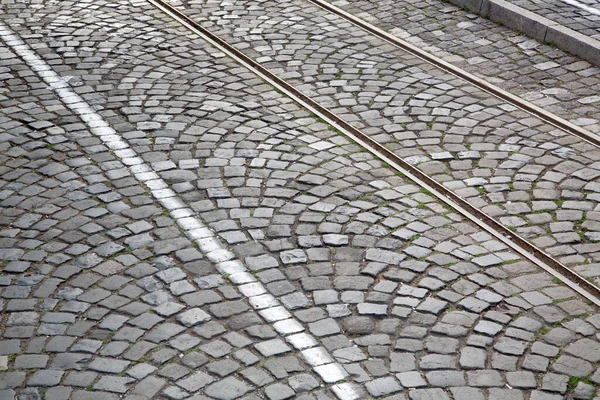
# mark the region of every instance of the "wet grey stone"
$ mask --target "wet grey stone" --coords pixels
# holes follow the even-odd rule
[[[318,387],[319,383],[314,377],[308,374],[297,374],[299,375],[294,375],[289,378],[288,381],[289,386],[297,393],[308,392]]]
[[[131,396],[135,396],[140,399],[150,398],[154,398],[163,386],[165,386],[166,382],[165,380],[151,376],[148,376],[136,385],[132,392]]]
[[[141,364],[137,364],[128,370],[127,369],[127,374],[132,377],[136,379],[142,379],[157,370],[157,368],[148,364],[144,363],[139,363]]]
[[[20,355],[15,359],[14,364],[14,369],[35,369],[47,367],[46,366],[49,357],[46,355]]]
[[[304,251],[299,249],[290,250],[284,251],[280,253],[280,257],[282,262],[287,265],[307,262],[307,257]]]
[[[280,297],[280,300],[285,307],[289,310],[293,310],[301,308],[305,308],[311,306],[312,302],[301,292],[296,292]]]
[[[569,380],[569,376],[564,375],[560,375],[552,373],[548,373],[543,376],[541,389],[547,391],[554,392],[565,393],[567,389],[567,385]]]
[[[337,323],[332,318],[329,318],[308,324],[311,333],[319,337],[324,336],[328,336],[334,334],[341,333],[340,329]]]
[[[383,304],[363,303],[357,304],[358,313],[361,315],[373,315],[380,316],[387,315],[387,305]]]
[[[107,358],[103,358],[97,357],[89,364],[88,368],[94,371],[112,373],[117,374],[123,371],[131,363],[128,361],[123,361],[115,359]]]
[[[51,352],[65,352],[72,344],[75,340],[75,338],[63,336],[56,336],[49,340],[46,346],[46,351]]]
[[[124,358],[129,360],[136,361],[142,358],[146,353],[155,348],[158,345],[145,341],[137,341],[123,356]]]
[[[506,377],[507,383],[511,386],[515,388],[521,388],[525,389],[532,388],[536,388],[537,386],[536,380],[534,374],[528,371],[516,371],[512,372],[507,372]]]
[[[105,329],[114,330],[112,331],[117,330],[122,327],[122,326],[129,318],[123,315],[111,314],[106,317],[99,325],[100,328]]]
[[[569,330],[561,327],[557,327],[552,329],[546,334],[541,337],[543,341],[553,345],[562,347],[572,342],[576,339],[576,334]]]
[[[484,368],[486,363],[487,355],[486,351],[482,349],[474,347],[464,347],[459,354],[461,354],[459,362],[462,368],[469,369],[480,369]]]
[[[256,368],[252,367],[241,372],[241,374],[248,380],[254,384],[258,386],[263,386],[274,381],[272,377],[264,371]]]
[[[483,392],[479,389],[467,387],[454,387],[450,389],[450,393],[451,392],[455,400],[484,400],[485,398]]]
[[[414,388],[427,386],[427,382],[422,378],[419,372],[415,371],[409,371],[405,372],[397,373],[396,377],[404,388]]]
[[[318,290],[313,292],[313,299],[316,305],[322,305],[336,303],[339,301],[338,296],[338,292],[334,290]]]
[[[510,356],[505,355],[500,353],[494,352],[492,355],[492,368],[503,371],[514,371],[517,369],[516,366],[519,359],[518,357]]]
[[[189,393],[175,386],[169,386],[162,392],[162,396],[166,397],[167,399],[176,400],[182,400],[188,397],[189,397]]]
[[[429,297],[422,302],[417,308],[417,310],[437,315],[443,311],[447,307],[448,303],[444,301]]]
[[[220,377],[224,377],[238,370],[241,366],[240,364],[230,359],[225,359],[210,363],[206,367],[208,372],[212,374]]]
[[[21,249],[0,249],[0,260],[9,260],[11,261],[18,260],[23,256],[25,252]]]
[[[56,370],[82,370],[91,359],[90,355],[71,353],[58,353],[54,358],[50,366],[51,369]]]
[[[426,370],[449,369],[455,368],[456,361],[456,357],[448,355],[429,354],[422,357],[419,364],[420,368]]]
[[[202,351],[215,358],[219,358],[231,352],[232,348],[230,345],[225,342],[220,340],[218,340],[199,346]]]
[[[573,397],[576,399],[588,399],[592,397],[596,389],[594,386],[588,384],[583,382],[579,382],[573,392]]]
[[[498,324],[490,321],[482,320],[477,325],[474,329],[476,332],[488,335],[493,336],[500,332],[503,328],[503,325]]]
[[[495,349],[502,353],[512,355],[520,355],[524,354],[524,353],[527,348],[527,342],[520,341],[505,337],[501,337],[494,346],[494,350]]]
[[[294,397],[295,393],[288,385],[277,383],[266,387],[264,391],[269,400],[279,400],[288,399]]]
[[[102,342],[97,340],[81,339],[72,346],[71,351],[76,352],[81,352],[94,354],[102,345]]]
[[[205,393],[213,398],[217,399],[228,400],[232,400],[241,397],[247,393],[252,390],[252,387],[241,381],[233,377],[229,377],[210,385],[205,389]]]
[[[594,368],[592,364],[584,360],[566,355],[561,355],[554,363],[552,366],[552,370],[557,371],[555,372],[566,374],[570,376],[580,377],[581,378],[586,376],[593,372]]]
[[[72,386],[85,387],[92,383],[98,375],[94,372],[89,371],[83,372],[78,372],[74,371],[69,373],[65,379],[64,378],[63,384]]]
[[[129,385],[133,383],[136,380],[132,378],[121,377],[107,376],[102,376],[99,381],[94,384],[93,388],[96,390],[102,390],[119,393],[125,393],[129,389]]]
[[[600,343],[586,338],[577,341],[567,346],[564,351],[569,354],[582,359],[589,361],[593,363],[597,363],[600,359]]]
[[[426,378],[430,385],[434,387],[449,387],[464,386],[466,383],[463,372],[461,371],[433,371],[426,374]]]
[[[181,387],[190,392],[194,392],[204,387],[215,380],[214,378],[204,373],[204,372],[199,371],[195,373],[184,379],[177,381],[177,385],[181,386]]]
[[[279,355],[291,351],[291,348],[287,345],[280,339],[271,340],[255,344],[255,348],[265,357],[271,357],[269,356]]]
[[[489,400],[524,400],[523,392],[519,390],[507,389],[491,388],[488,390],[489,396]]]
[[[26,372],[5,372],[0,375],[0,388],[4,389],[9,388],[13,388],[20,387],[26,379]]]
[[[20,261],[11,261],[5,266],[3,270],[4,272],[19,273],[25,272],[30,266],[31,264],[30,262]]]
[[[156,276],[164,282],[168,284],[176,281],[185,279],[187,276],[181,269],[177,268],[169,268],[161,271],[156,274]]]
[[[40,386],[44,387],[57,386],[61,379],[64,374],[64,371],[48,370],[38,370],[30,376],[27,382],[27,386]]]
[[[375,325],[373,319],[369,317],[352,316],[354,317],[350,317],[344,318],[343,323],[344,328],[347,333],[352,334],[366,334],[371,333],[375,329]]]
[[[480,313],[486,309],[490,307],[490,304],[488,303],[472,297],[467,297],[459,302],[458,305],[463,308],[474,313]]]
[[[416,389],[408,393],[411,400],[434,400],[432,399],[441,400],[450,400],[449,396],[441,389]]]
[[[477,370],[475,371],[467,371],[467,377],[469,386],[476,387],[500,387],[504,386],[504,382],[502,377],[498,371],[492,370]]]
[[[205,312],[199,308],[193,308],[178,315],[176,319],[180,322],[186,326],[190,327],[202,323],[209,321],[211,319],[210,315]]]
[[[371,395],[375,397],[379,397],[395,393],[401,391],[402,387],[396,379],[392,377],[385,377],[381,378],[375,379],[373,381],[367,382],[365,386],[367,390]]]
[[[100,355],[110,357],[115,357],[120,355],[129,347],[129,343],[125,342],[113,341],[105,346],[100,352]]]
[[[386,250],[376,249],[372,248],[367,250],[366,256],[365,256],[368,261],[372,261],[379,262],[384,264],[393,265],[397,265],[407,256]]]
[[[220,275],[212,274],[214,275],[209,275],[201,277],[194,279],[194,281],[198,287],[202,290],[210,289],[218,287],[225,283],[223,279]]]
[[[0,343],[0,355],[4,355],[17,354],[21,352],[21,345],[20,340],[16,340],[12,339],[14,340],[1,340]]]

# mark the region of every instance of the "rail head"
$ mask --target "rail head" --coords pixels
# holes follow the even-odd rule
[[[600,288],[595,285],[499,223],[473,205],[398,156],[393,152],[344,120],[263,66],[199,24],[192,19],[163,0],[147,0],[153,5],[164,12],[231,58],[245,67],[297,103],[323,120],[349,138],[434,195],[438,199],[499,240],[520,255],[559,279],[572,289],[600,307]],[[315,3],[320,0],[308,0]]]
[[[518,108],[529,113],[547,123],[579,138],[595,146],[600,148],[600,136],[565,119],[549,112],[507,91],[480,78],[413,45],[360,18],[355,16],[324,0],[306,0],[313,4],[344,19],[363,30],[374,35],[387,42],[455,76],[468,82],[486,92]]]

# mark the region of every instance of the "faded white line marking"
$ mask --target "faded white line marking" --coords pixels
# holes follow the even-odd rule
[[[600,16],[600,9],[595,8],[579,2],[580,1],[574,0],[561,0],[565,3],[572,5],[588,12],[592,14]]]
[[[303,327],[278,300],[268,293],[266,289],[249,271],[200,220],[195,214],[168,186],[150,166],[144,162],[103,118],[98,114],[78,95],[26,44],[0,21],[0,36],[3,40],[60,98],[65,104],[89,126],[92,133],[100,138],[119,160],[128,166],[138,181],[148,187],[156,200],[166,209],[189,238],[195,242],[210,261],[216,264],[216,269],[223,275],[228,275],[229,280],[241,289],[251,284],[253,289],[247,291],[249,301],[263,318],[270,323],[281,336],[292,333],[305,331]],[[286,341],[299,351],[303,358],[326,383],[337,383],[349,377],[347,371],[329,355],[326,349],[318,347],[319,342],[311,335],[304,332],[285,337]],[[338,398],[346,400],[358,399],[362,396],[356,384],[345,382],[333,386],[332,390]]]

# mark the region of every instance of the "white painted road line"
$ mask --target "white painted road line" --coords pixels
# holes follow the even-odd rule
[[[251,284],[253,289],[246,292],[250,303],[266,321],[270,323],[282,335],[294,332],[302,332],[304,328],[266,289],[249,271],[203,223],[187,205],[173,192],[152,167],[144,162],[103,118],[62,80],[35,52],[4,24],[0,22],[0,36],[3,40],[60,98],[66,106],[83,120],[87,124],[94,135],[98,136],[119,160],[128,166],[138,181],[148,187],[156,200],[166,209],[189,238],[197,243],[201,250],[208,259],[216,264],[216,269],[223,275],[228,275],[228,279],[236,286],[246,288]],[[326,383],[337,383],[348,378],[350,374],[323,348],[318,346],[318,342],[311,334],[302,333],[285,338],[299,352],[303,358]],[[344,382],[333,386],[332,390],[339,399],[349,400],[361,398],[358,387],[353,383]]]
[[[561,0],[565,3],[572,5],[590,13],[595,15],[600,16],[600,9],[595,8],[579,2],[580,1],[574,0]]]

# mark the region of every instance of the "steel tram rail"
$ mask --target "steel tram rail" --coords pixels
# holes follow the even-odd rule
[[[492,84],[421,49],[339,8],[324,0],[306,0],[317,6],[344,19],[363,30],[399,48],[420,59],[472,84],[482,90],[520,109],[529,113],[543,121],[583,140],[595,146],[600,148],[600,135],[591,132],[543,109],[515,95]]]
[[[221,51],[257,75],[303,107],[324,120],[329,124],[423,188],[429,191],[436,197],[522,256],[562,281],[568,286],[595,304],[600,306],[600,288],[590,282],[555,259],[499,223],[473,205],[398,156],[373,139],[303,93],[216,35],[207,30],[188,16],[163,0],[147,0],[153,5]],[[573,124],[556,117],[571,126]],[[308,0],[314,2],[319,2],[322,0]],[[600,146],[600,138],[597,145]]]

